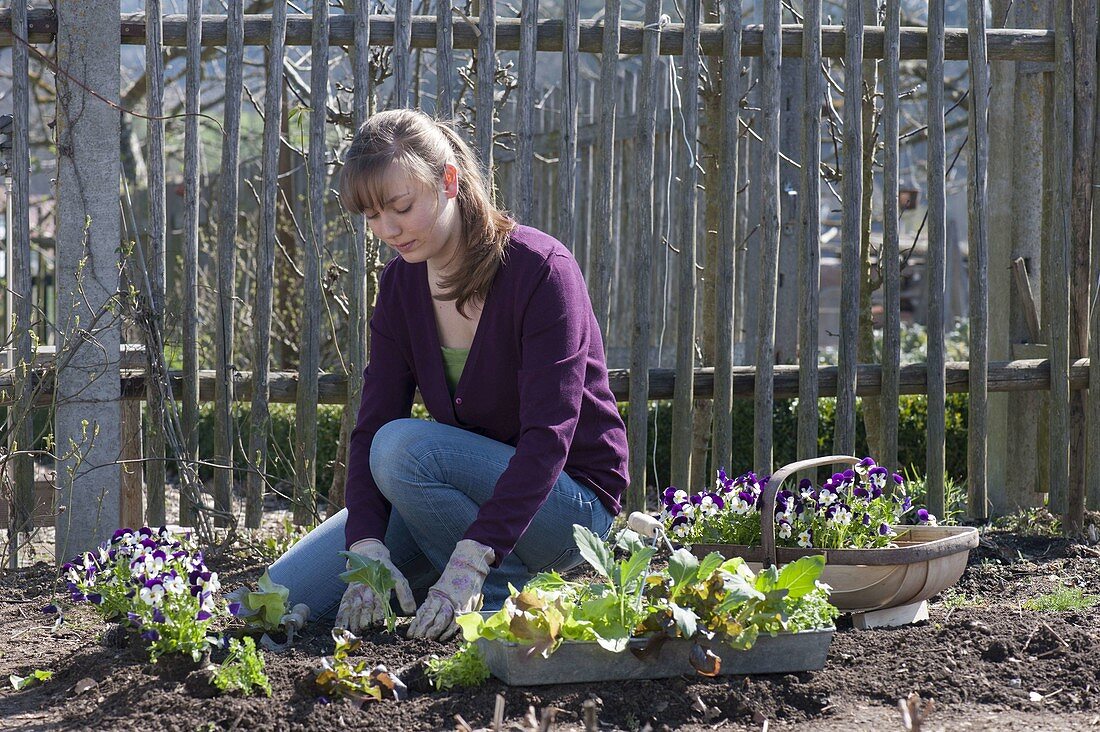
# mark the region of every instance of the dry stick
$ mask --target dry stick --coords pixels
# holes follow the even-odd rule
[[[838,360],[840,375],[840,388],[837,399],[834,453],[844,455],[851,454],[854,449],[856,422],[855,378],[857,362],[860,280],[861,210],[863,195],[862,157],[863,151],[862,110],[863,0],[849,0],[846,6],[845,27],[848,33],[845,61],[842,232],[841,259],[842,278],[841,287],[841,332]]]
[[[245,527],[259,529],[262,517],[264,489],[268,458],[267,444],[270,426],[268,385],[274,272],[274,257],[277,235],[276,225],[277,209],[279,140],[281,121],[285,28],[287,5],[286,0],[276,0],[273,9],[272,34],[268,51],[264,107],[264,124],[262,146],[262,194],[257,252],[258,277],[253,309],[254,333],[252,361],[254,384],[250,417],[251,422],[247,460],[254,469],[246,477]]]
[[[898,470],[898,433],[899,407],[898,384],[900,364],[900,261],[898,184],[899,170],[899,73],[901,0],[888,0],[885,35],[883,135],[884,139],[883,242],[883,260],[885,264],[884,301],[885,320],[883,336],[883,397],[881,401],[883,426],[883,453],[880,463],[892,471]]]
[[[983,520],[987,517],[988,497],[987,472],[988,436],[988,408],[987,385],[989,313],[988,169],[989,163],[988,113],[990,75],[985,43],[985,0],[968,0],[968,21],[971,35],[982,40],[971,45],[969,63],[971,84],[970,127],[971,154],[968,166],[969,238],[969,328],[970,380],[968,418],[968,513],[971,518]]]
[[[305,252],[304,310],[302,314],[299,374],[301,382],[296,403],[295,478],[294,522],[298,525],[304,525],[316,519],[317,396],[320,361],[320,317],[323,305],[321,285],[321,255],[326,243],[325,211],[326,171],[325,119],[328,84],[328,5],[322,2],[314,5],[314,44],[312,50],[310,89],[311,106],[307,168],[309,192],[308,198],[309,236],[304,240]]]
[[[145,264],[151,284],[149,317],[152,330],[157,333],[163,333],[165,290],[165,244],[166,240],[164,122],[158,119],[148,121],[148,167],[149,225]],[[152,382],[147,397],[148,432],[145,449],[152,461],[145,466],[148,524],[157,526],[165,524],[165,464],[164,407],[161,390]],[[148,32],[146,47],[146,75],[149,80],[147,111],[150,118],[159,118],[163,114],[164,72],[160,0],[149,0],[146,4],[146,20]],[[146,343],[146,352],[151,371],[154,364],[163,360],[163,354],[156,351],[151,343]]]
[[[698,45],[701,0],[687,0],[687,32],[684,45],[684,87],[681,105],[686,148],[681,160],[679,176],[681,203],[680,209],[678,298],[676,356],[676,380],[671,441],[672,484],[691,490],[691,456],[693,432],[693,407],[692,398],[694,371],[696,318],[695,307],[697,286],[696,275],[696,225],[698,165],[697,158],[698,81],[700,64]]]
[[[928,172],[929,202],[928,209],[929,295],[927,337],[928,391],[928,433],[926,472],[928,510],[939,517],[944,514],[945,416],[945,355],[943,311],[944,301],[946,245],[945,141],[943,115],[944,85],[943,41],[944,0],[931,0],[929,5],[928,114],[929,135]]]
[[[231,408],[233,400],[233,371],[235,259],[237,220],[239,148],[243,63],[243,15],[240,3],[231,3],[229,9],[224,111],[226,136],[223,142],[221,165],[221,190],[218,221],[217,272],[218,301],[216,335],[216,353],[217,389],[215,411],[215,458],[225,466],[215,473],[215,508],[225,514],[232,513],[233,468],[234,464]],[[223,519],[218,525],[226,525]]]
[[[733,455],[733,381],[732,377],[735,310],[736,252],[738,145],[738,107],[741,95],[741,0],[730,0],[723,4],[724,52],[722,61],[721,100],[723,116],[721,162],[718,168],[720,179],[720,199],[723,203],[720,221],[718,261],[715,270],[716,283],[715,390],[712,443],[713,447],[713,466],[730,466]]]
[[[760,167],[762,192],[762,244],[760,252],[757,322],[756,363],[758,375],[754,406],[754,468],[758,475],[768,475],[772,469],[774,386],[773,381],[776,304],[780,239],[779,217],[780,213],[779,166],[780,108],[780,46],[781,6],[777,3],[766,3],[764,10],[764,55],[762,63],[762,93],[761,97],[763,142]]]
[[[820,181],[819,176],[821,153],[820,109],[823,95],[821,69],[821,0],[809,0],[804,8],[803,82],[804,86],[801,182],[802,193],[799,199],[802,229],[799,250],[799,349],[800,385],[798,407],[797,456],[799,460],[817,457],[818,419],[818,400],[816,371],[819,346],[818,339],[820,260]],[[816,469],[807,472],[806,476],[816,482]]]
[[[631,181],[634,201],[640,202],[641,213],[631,218],[631,239],[636,243],[635,268],[637,275],[633,288],[630,371],[630,388],[631,394],[628,419],[629,471],[631,482],[627,498],[627,511],[646,510],[646,457],[648,437],[649,348],[651,337],[651,318],[652,262],[657,246],[655,233],[654,166],[656,147],[655,127],[658,92],[657,48],[660,41],[660,0],[646,0],[647,37],[642,62],[642,77],[640,93],[639,132],[635,154],[637,170]]]

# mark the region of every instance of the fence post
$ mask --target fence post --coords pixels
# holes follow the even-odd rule
[[[119,516],[120,480],[119,458],[120,384],[119,371],[120,325],[108,308],[118,289],[120,228],[119,203],[120,157],[118,153],[120,113],[103,100],[118,104],[120,79],[119,0],[87,0],[57,5],[56,59],[60,72],[57,76],[57,268],[60,358],[66,365],[58,372],[55,429],[58,460],[59,513],[56,519],[55,557],[60,561],[109,537]]]

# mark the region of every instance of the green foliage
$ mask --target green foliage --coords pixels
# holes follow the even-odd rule
[[[403,697],[406,688],[380,664],[370,669],[367,659],[353,659],[350,654],[360,648],[361,640],[347,630],[334,628],[331,633],[335,643],[334,655],[323,658],[315,680],[316,684],[324,693],[348,698],[357,704],[369,701],[378,701],[387,696]]]
[[[265,663],[252,638],[247,636],[242,639],[231,638],[229,642],[229,654],[214,673],[211,682],[215,686],[222,692],[237,692],[247,695],[252,694],[254,689],[261,691],[270,698],[272,692],[271,686],[265,672]]]
[[[995,518],[993,524],[995,528],[1022,535],[1049,538],[1062,536],[1061,518],[1051,513],[1047,507],[1039,507],[1037,508],[1026,508],[1005,516]]]
[[[967,489],[965,483],[954,479],[951,475],[944,473],[944,495],[945,511],[944,516],[938,518],[941,525],[957,525],[961,517],[965,516],[967,499]],[[913,465],[903,471],[906,485],[914,506],[928,506],[927,477],[918,472]],[[911,513],[906,518],[906,523],[916,523],[915,513]]]
[[[1050,612],[1079,611],[1088,609],[1100,602],[1100,596],[1084,594],[1080,588],[1067,588],[1063,587],[1052,592],[1043,594],[1023,602],[1023,609],[1042,612]]]
[[[456,687],[472,688],[479,686],[489,678],[490,672],[488,666],[477,647],[474,643],[465,642],[455,654],[443,659],[433,655],[427,662],[427,674],[432,680],[436,690],[449,690]]]
[[[40,669],[35,669],[25,677],[12,674],[8,677],[13,689],[19,691],[37,683],[43,683],[50,680],[54,672]]]
[[[650,402],[647,454],[647,485],[662,488],[670,485],[672,401]],[[899,465],[924,465],[926,460],[927,422],[927,397],[922,395],[903,395],[899,400]],[[967,472],[967,417],[968,395],[963,393],[947,394],[946,405],[946,472],[956,483],[965,484]],[[733,452],[730,459],[716,461],[709,455],[706,475],[713,476],[719,466],[725,468],[729,475],[738,475],[753,469],[751,462],[754,451],[754,405],[752,399],[736,399],[734,403],[733,428]],[[797,399],[775,401],[773,417],[774,465],[779,466],[796,460],[797,436]],[[818,453],[824,455],[833,453],[836,399],[823,397],[818,403]],[[868,447],[862,416],[863,400],[858,398],[856,436],[854,455],[872,455]],[[625,421],[628,417],[627,403],[620,403],[620,412]]]
[[[293,446],[296,427],[294,405],[273,403],[269,405],[270,415],[270,432],[268,442],[267,480],[272,484],[293,480],[295,471]],[[333,467],[339,442],[343,405],[317,405],[317,470],[316,483],[320,495],[326,495],[332,482]],[[200,455],[215,455],[214,444],[215,428],[214,404],[201,404],[198,428]],[[251,426],[251,408],[249,404],[237,403],[233,407],[235,433],[239,444],[246,448],[250,444]],[[243,481],[248,467],[244,449],[236,451],[235,480]],[[212,468],[200,466],[200,478],[212,481]]]
[[[257,583],[259,590],[252,591],[246,587],[242,587],[229,594],[228,599],[240,606],[235,613],[238,618],[244,621],[247,627],[254,630],[273,631],[281,628],[281,619],[288,611],[289,588],[272,581],[266,569]]]
[[[564,640],[595,641],[612,653],[626,650],[631,639],[647,639],[641,655],[655,651],[666,638],[682,638],[692,640],[691,663],[701,674],[717,674],[721,660],[707,647],[714,641],[741,649],[749,649],[760,633],[774,634],[791,629],[790,616],[798,615],[797,630],[830,626],[837,612],[828,605],[828,588],[817,581],[824,566],[824,556],[805,557],[779,570],[769,568],[755,575],[740,557],[726,560],[715,552],[701,559],[684,549],[674,551],[665,570],[651,571],[653,552],[634,532],[622,531],[614,543],[623,556],[617,560],[611,548],[582,527],[575,527],[575,537],[584,557],[604,579],[604,583],[573,583],[555,574],[538,574],[521,593],[513,591],[501,610],[485,618],[479,613],[468,613],[456,619],[468,643],[480,638],[523,644],[531,655],[549,656]]]
[[[290,517],[286,517],[274,531],[268,531],[251,533],[238,531],[238,541],[241,549],[251,558],[258,557],[268,563],[272,563],[283,555],[315,527],[311,525],[305,526],[296,526]]]
[[[341,580],[349,584],[356,582],[364,584],[371,589],[376,598],[380,599],[388,631],[393,632],[396,625],[396,614],[388,601],[390,594],[396,587],[396,583],[390,570],[383,564],[377,560],[366,558],[358,553],[344,551],[339,553],[348,560],[347,570],[340,575]]]

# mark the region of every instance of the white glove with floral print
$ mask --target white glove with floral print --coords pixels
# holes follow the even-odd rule
[[[355,582],[349,584],[341,600],[334,626],[356,632],[369,626],[383,623],[385,618],[383,603],[389,603],[389,597],[379,598],[366,584]],[[394,592],[403,611],[413,613],[416,609],[415,601],[408,581],[392,562],[388,550],[383,543],[375,539],[366,539],[355,543],[350,550],[366,558],[378,561],[389,570],[395,583]]]
[[[456,616],[479,609],[482,602],[481,590],[495,556],[494,550],[473,540],[465,539],[458,542],[441,577],[430,589],[426,599],[417,612],[414,620],[408,631],[408,637],[436,638],[446,641],[457,633]]]

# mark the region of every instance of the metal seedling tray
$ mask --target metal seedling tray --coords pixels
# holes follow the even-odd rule
[[[654,679],[698,674],[689,661],[691,640],[677,639],[667,641],[658,652],[641,660],[630,650],[615,654],[590,641],[565,641],[547,658],[527,654],[529,646],[494,640],[478,639],[477,644],[493,676],[511,686],[525,686],[639,679]],[[775,636],[761,635],[750,650],[740,651],[716,643],[710,649],[722,659],[719,675],[738,675],[790,673],[823,669],[834,630],[830,629],[781,634]],[[634,639],[631,648],[640,649],[645,646],[645,639]]]

